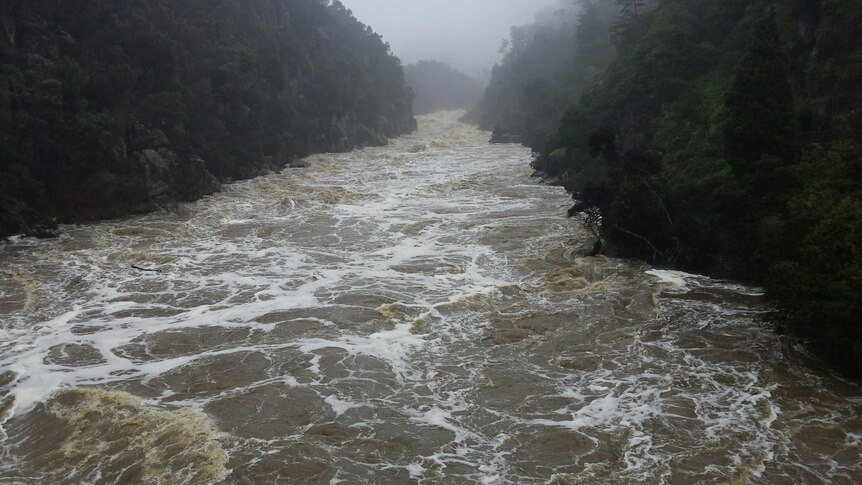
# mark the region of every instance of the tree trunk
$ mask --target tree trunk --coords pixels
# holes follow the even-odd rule
[[[16,46],[17,38],[17,20],[14,16],[14,12],[9,12],[8,9],[4,8],[2,13],[4,30],[8,41],[11,46],[14,47]]]

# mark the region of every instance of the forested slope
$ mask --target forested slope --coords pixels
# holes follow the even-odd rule
[[[862,374],[862,107],[862,4],[854,0],[724,0],[667,0],[645,5],[641,2],[608,1],[604,4],[623,8],[610,31],[618,57],[576,101],[569,104],[557,127],[523,139],[539,154],[535,167],[562,180],[580,202],[575,209],[588,212],[605,240],[606,251],[718,276],[740,278],[763,284],[782,310],[777,322],[811,342],[813,347],[848,373]],[[568,85],[583,86],[588,78],[578,72]],[[517,119],[524,124],[533,115],[527,110]],[[572,57],[584,45],[580,42],[568,50]],[[492,86],[514,79],[509,76],[495,81]],[[546,110],[550,119],[557,117],[556,110]]]
[[[78,2],[63,0],[20,1],[2,0],[0,7],[0,160],[0,236],[26,231],[35,232],[54,221],[67,222],[117,216],[168,205],[177,200],[192,200],[219,189],[220,183],[280,169],[291,160],[313,152],[346,150],[359,145],[375,145],[416,128],[401,65],[380,37],[359,22],[340,3],[321,0],[101,0]]]

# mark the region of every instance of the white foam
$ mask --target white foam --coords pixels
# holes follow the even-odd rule
[[[381,331],[367,336],[346,336],[335,340],[319,339],[302,339],[297,341],[295,345],[304,353],[312,353],[319,350],[331,348],[341,349],[351,355],[363,355],[377,358],[388,363],[398,380],[403,383],[408,376],[413,376],[414,372],[409,363],[409,358],[413,352],[427,343],[425,339],[410,332],[412,324],[408,323],[397,324],[393,329]]]
[[[445,409],[440,406],[435,406],[420,410],[408,410],[407,412],[411,415],[410,420],[428,426],[434,427],[447,430],[454,434],[454,441],[458,443],[463,443],[467,438],[480,439],[477,435],[460,425],[454,415],[456,413],[466,411],[469,406],[456,404],[453,408]]]
[[[687,281],[692,278],[696,278],[698,276],[678,271],[664,270],[658,270],[654,269],[646,272],[646,274],[656,277],[662,283],[673,285],[677,289],[687,289]]]
[[[425,474],[426,470],[421,464],[417,463],[412,463],[404,467],[408,472],[412,478],[421,478]]]
[[[330,406],[338,418],[352,409],[356,409],[366,407],[371,407],[371,405],[366,403],[357,403],[351,400],[340,399],[340,398],[334,395],[329,395],[324,400]]]

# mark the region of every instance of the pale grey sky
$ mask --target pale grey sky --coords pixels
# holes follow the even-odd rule
[[[498,50],[502,41],[509,37],[511,26],[532,23],[535,13],[547,6],[557,4],[559,0],[341,0],[351,10],[356,18],[369,25],[390,44],[394,53],[407,65],[422,59],[446,62],[470,75],[476,75],[485,69],[490,69],[499,59]]]

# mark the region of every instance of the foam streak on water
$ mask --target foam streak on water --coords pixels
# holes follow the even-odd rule
[[[563,189],[541,185],[529,175],[529,151],[514,145],[487,145],[487,135],[457,122],[455,113],[422,118],[419,132],[383,147],[309,158],[312,166],[230,185],[224,192],[171,212],[65,229],[56,241],[16,239],[0,250],[0,439],[0,481],[67,483],[273,483],[858,483],[862,479],[862,390],[822,370],[791,342],[775,336],[760,320],[769,309],[758,289],[621,260],[576,257],[574,249],[585,236],[578,221],[563,217],[570,202]]]

